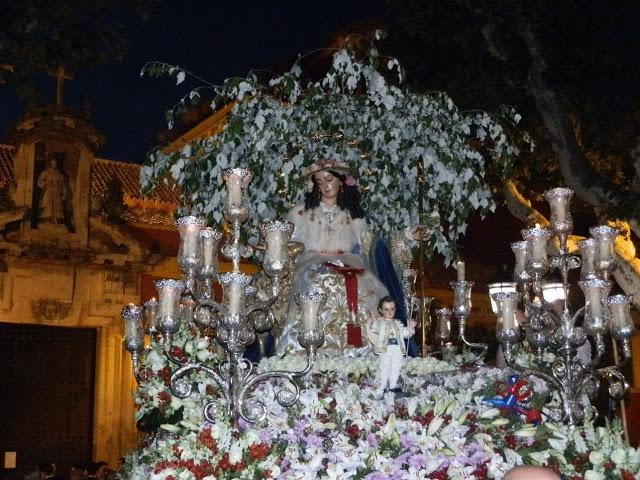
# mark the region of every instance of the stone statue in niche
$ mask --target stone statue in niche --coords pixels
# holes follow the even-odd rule
[[[38,206],[38,226],[45,224],[60,226],[73,231],[71,196],[70,188],[67,177],[61,169],[65,158],[65,152],[54,152],[49,155],[47,159],[47,168],[40,173],[37,179],[37,186],[40,191]]]

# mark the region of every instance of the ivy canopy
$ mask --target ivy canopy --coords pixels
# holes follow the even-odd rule
[[[180,186],[184,198],[179,214],[206,215],[214,224],[222,221],[221,206],[225,196],[222,171],[235,165],[252,169],[254,178],[249,188],[253,214],[250,226],[254,229],[263,218],[283,217],[291,206],[300,201],[308,185],[302,169],[319,159],[338,159],[352,166],[355,180],[360,188],[370,224],[383,233],[426,221],[436,224],[427,246],[428,253],[439,252],[449,262],[455,255],[455,243],[465,231],[467,218],[473,210],[484,214],[495,207],[485,175],[489,164],[505,175],[518,155],[518,147],[512,139],[519,117],[511,108],[504,108],[496,115],[480,111],[462,112],[444,92],[417,93],[401,86],[404,73],[396,58],[381,58],[373,40],[354,37],[333,53],[329,70],[318,80],[303,80],[300,58],[286,73],[261,83],[253,72],[245,78],[230,78],[220,86],[207,84],[190,91],[167,115],[171,126],[175,114],[185,110],[188,103],[198,101],[207,87],[214,90],[213,108],[234,102],[225,127],[218,135],[193,142],[178,151],[168,153],[160,149],[151,154],[141,173],[142,187],[149,191],[160,180]],[[146,65],[143,72],[152,75],[173,75],[180,84],[189,73],[178,67],[155,62]],[[419,175],[424,180],[423,189],[418,182]]]

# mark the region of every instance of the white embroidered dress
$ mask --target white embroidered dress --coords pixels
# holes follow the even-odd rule
[[[358,277],[358,316],[363,329],[363,344],[366,345],[365,325],[368,320],[377,314],[377,301],[388,293],[387,289],[371,271],[368,259],[368,251],[371,244],[372,234],[364,218],[352,219],[350,213],[337,207],[327,208],[322,205],[310,210],[304,210],[304,204],[300,204],[290,210],[287,220],[293,223],[295,228],[291,239],[305,244],[305,252],[298,257],[293,275],[293,290],[287,314],[281,334],[276,339],[276,354],[281,355],[300,350],[297,339],[301,324],[298,308],[293,299],[295,293],[319,289],[318,281],[323,284],[323,292],[330,285],[330,297],[320,315],[320,321],[325,333],[325,348],[342,350],[346,347],[345,319],[347,315],[346,294],[344,284],[334,285],[332,279],[342,277],[329,268],[326,263],[365,270]]]

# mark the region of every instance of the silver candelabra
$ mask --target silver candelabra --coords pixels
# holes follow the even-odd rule
[[[516,258],[514,276],[518,284],[518,292],[501,292],[492,295],[498,306],[496,335],[503,348],[507,365],[525,376],[537,376],[559,393],[561,404],[561,420],[574,426],[584,419],[585,411],[591,408],[591,400],[599,389],[601,377],[608,381],[609,395],[616,400],[622,398],[628,386],[620,369],[631,358],[630,339],[634,332],[634,325],[630,315],[631,296],[620,295],[608,296],[611,288],[610,276],[615,267],[614,242],[618,230],[605,225],[590,228],[591,238],[577,243],[582,257],[570,255],[567,240],[573,229],[573,222],[569,209],[573,191],[567,188],[555,188],[544,193],[551,207],[550,229],[531,227],[522,232],[524,241],[511,243]],[[562,281],[562,295],[554,303],[544,299],[544,277],[550,268],[559,270]],[[570,290],[569,271],[582,266],[578,284],[584,294],[585,305],[572,312],[568,300]],[[513,351],[521,339],[521,328],[526,332],[524,336],[535,352],[534,366],[525,366],[518,363]],[[605,338],[609,332],[611,336],[614,353],[614,365],[600,367],[607,349]],[[558,254],[548,258],[546,245],[555,236],[558,242]],[[545,349],[554,353],[554,361],[547,362],[544,355]],[[588,340],[593,347],[584,353],[578,351]],[[622,347],[623,358],[618,360],[616,340]]]
[[[275,399],[283,406],[292,406],[299,398],[299,388],[294,379],[305,375],[312,369],[317,349],[324,343],[324,333],[318,322],[317,312],[326,300],[322,293],[310,292],[295,297],[302,310],[304,329],[297,339],[306,351],[306,366],[300,371],[279,371],[255,372],[253,364],[243,356],[247,347],[256,340],[256,333],[270,329],[274,322],[272,306],[280,292],[280,282],[291,270],[290,248],[300,248],[289,241],[294,227],[291,223],[274,220],[263,222],[261,229],[264,246],[263,270],[271,282],[271,291],[266,299],[257,298],[255,287],[251,284],[253,277],[240,271],[241,259],[252,255],[252,248],[240,242],[241,226],[249,217],[247,189],[252,177],[251,171],[240,168],[232,168],[223,172],[228,194],[223,216],[230,226],[230,234],[221,249],[222,254],[232,262],[232,271],[218,274],[218,245],[222,237],[221,233],[208,227],[202,218],[190,216],[177,219],[180,236],[178,263],[182,276],[181,280],[166,279],[155,282],[160,299],[146,302],[144,306],[131,304],[123,308],[122,315],[125,326],[125,346],[131,355],[136,381],[141,382],[140,357],[144,354],[145,312],[152,341],[161,342],[164,355],[171,368],[170,387],[175,397],[186,398],[191,394],[195,381],[192,374],[198,371],[212,378],[217,384],[225,400],[228,414],[234,421],[240,417],[249,422],[259,421],[266,416],[267,408],[265,402],[251,395],[257,385],[273,379],[281,380]],[[219,363],[195,362],[176,357],[171,351],[173,337],[186,323],[215,333],[206,338],[222,347],[223,357]],[[204,408],[205,419],[214,422],[212,414],[216,401],[212,399]],[[223,297],[221,303],[215,300],[213,284],[216,280],[222,285]]]
[[[453,361],[457,347],[453,344],[452,329],[452,315],[458,322],[458,339],[462,345],[467,347],[473,353],[473,357],[463,362],[463,365],[471,365],[484,358],[488,349],[488,345],[484,343],[478,343],[472,342],[467,338],[466,331],[466,324],[471,311],[472,304],[471,299],[471,294],[474,282],[465,280],[465,269],[464,262],[458,261],[455,266],[458,273],[458,279],[450,283],[453,290],[453,309],[443,308],[436,310],[436,316],[438,320],[436,326],[435,339],[439,343],[441,352],[444,359],[448,361]]]

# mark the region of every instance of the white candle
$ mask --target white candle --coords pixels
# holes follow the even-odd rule
[[[462,261],[458,261],[456,264],[457,276],[457,280],[460,281],[465,281],[465,263]]]
[[[237,282],[233,282],[229,284],[229,305],[228,310],[230,315],[239,315],[241,307],[241,302],[243,297],[244,291],[244,284]]]
[[[203,238],[204,267],[209,267],[213,266],[213,258],[214,254],[213,253],[214,247],[213,243],[213,238],[209,237],[210,238]]]
[[[265,262],[283,262],[288,251],[284,247],[286,238],[285,237],[285,232],[275,229],[268,232],[266,240],[267,246],[265,254]]]
[[[136,313],[137,309],[135,304],[129,303],[126,309],[128,313],[123,314],[125,329],[125,341],[141,341],[143,336],[143,331],[142,324],[140,320],[140,316]]]
[[[156,282],[156,287],[158,291],[160,300],[159,303],[159,317],[173,317],[175,312],[175,308],[184,287],[184,283],[174,280],[167,279]]]
[[[595,257],[596,241],[590,238],[576,242],[581,254],[581,267],[580,278],[583,280],[587,280],[596,277],[594,263]]]
[[[303,303],[302,311],[304,331],[314,330],[317,327],[318,321],[317,315],[319,304],[315,302],[308,301],[308,302]]]
[[[553,219],[557,222],[565,222],[567,218],[567,197],[557,196],[549,199],[550,206]]]
[[[442,315],[439,320],[438,325],[438,332],[440,337],[444,338],[448,338],[451,332],[450,317],[445,315]]]
[[[503,329],[507,330],[511,330],[517,327],[515,316],[514,303],[505,299],[501,310],[502,316],[502,325]]]
[[[232,174],[227,178],[228,200],[229,206],[240,206],[242,202],[242,177],[236,174]]]
[[[218,251],[218,244],[222,236],[222,233],[209,227],[203,229],[200,235],[203,255],[204,267],[206,269],[212,269],[217,270],[218,262],[217,249]]]
[[[149,332],[155,332],[157,325],[158,303],[154,296],[145,303],[148,326]]]
[[[189,224],[185,226],[183,241],[184,245],[183,252],[185,256],[191,257],[196,255],[197,251],[197,244],[198,236],[202,227],[198,225],[194,224]]]
[[[163,288],[159,294],[160,298],[159,312],[160,316],[171,316],[173,313],[173,295],[169,292],[167,288]]]
[[[610,302],[609,306],[612,317],[612,327],[624,327],[628,324],[627,317],[628,303],[620,303]]]

